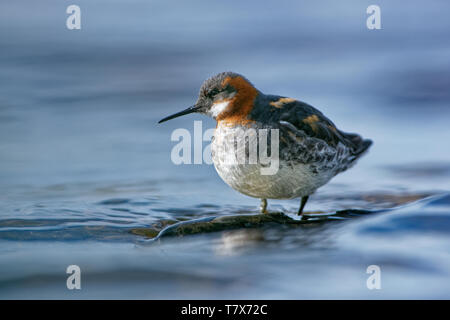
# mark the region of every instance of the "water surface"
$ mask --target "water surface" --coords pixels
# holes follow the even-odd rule
[[[111,1],[80,1],[83,30],[69,31],[65,27],[67,1],[19,1],[0,4],[0,276],[0,298],[380,298],[450,298],[450,147],[450,104],[450,57],[448,3],[443,1],[414,1],[408,6],[390,1],[378,1],[382,11],[382,30],[370,31],[365,27],[367,1],[320,2],[280,1],[265,5],[260,2],[217,2]],[[338,176],[312,196],[305,210],[329,213],[352,209],[367,213],[329,219],[296,227],[272,224],[259,228],[233,230],[173,238],[151,245],[134,231],[166,223],[220,215],[257,213],[258,200],[238,194],[222,182],[211,165],[174,165],[170,160],[172,130],[183,127],[193,132],[193,120],[203,120],[204,129],[216,126],[212,120],[194,114],[157,126],[158,119],[191,105],[204,78],[228,69],[244,74],[263,92],[295,97],[318,107],[343,130],[357,132],[375,141],[369,153],[352,169]],[[66,288],[66,268],[73,263],[82,269],[82,290],[72,292]],[[368,265],[379,265],[382,271],[382,290],[367,290]],[[294,214],[298,207],[298,200],[269,202],[269,210]]]

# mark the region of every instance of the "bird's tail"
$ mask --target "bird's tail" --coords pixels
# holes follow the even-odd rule
[[[363,139],[360,135],[353,133],[345,133],[341,132],[350,143],[353,148],[353,155],[355,156],[355,160],[363,155],[369,149],[373,142],[369,139]]]

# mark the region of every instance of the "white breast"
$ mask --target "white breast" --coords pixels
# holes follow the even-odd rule
[[[300,164],[290,165],[281,161],[280,162],[278,171],[273,175],[263,175],[260,170],[262,166],[259,162],[255,164],[242,163],[242,154],[246,152],[245,148],[240,148],[235,143],[235,139],[244,139],[244,133],[248,138],[249,144],[256,143],[256,136],[247,133],[241,128],[223,126],[219,123],[214,135],[214,139],[211,146],[212,158],[216,170],[221,178],[230,186],[234,189],[242,193],[256,198],[273,199],[290,199],[304,196],[312,193],[318,188],[330,180],[333,175],[326,172],[318,174],[314,174],[309,166],[304,164]]]

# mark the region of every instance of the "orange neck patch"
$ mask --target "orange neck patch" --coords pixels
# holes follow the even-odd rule
[[[248,116],[253,109],[254,101],[258,93],[257,89],[252,86],[249,82],[242,77],[238,76],[239,77],[229,77],[225,78],[222,84],[223,86],[230,85],[234,87],[237,92],[235,96],[231,99],[229,104],[226,109],[217,116],[216,120],[222,124],[233,126],[238,125],[248,125],[252,120],[248,119]]]

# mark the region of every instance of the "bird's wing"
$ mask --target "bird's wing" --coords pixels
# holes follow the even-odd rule
[[[359,135],[351,133],[346,133],[336,128],[333,122],[326,117],[317,109],[303,102],[289,98],[269,95],[265,114],[268,114],[270,123],[277,122],[282,132],[280,136],[282,149],[287,151],[280,156],[286,160],[299,161],[305,163],[321,163],[324,165],[335,167],[338,171],[342,171],[346,169],[370,147],[372,141],[362,139]],[[270,108],[268,113],[267,108]]]
[[[274,113],[272,109],[273,118],[273,122],[276,118],[280,124],[289,131],[299,136],[304,136],[318,139],[326,143],[331,147],[335,147],[340,143],[349,148],[355,154],[361,152],[362,149],[367,149],[370,140],[364,140],[357,134],[344,132],[338,129],[331,120],[330,120],[317,109],[303,102],[294,99],[282,97],[272,96],[269,102],[269,108],[276,109]]]

